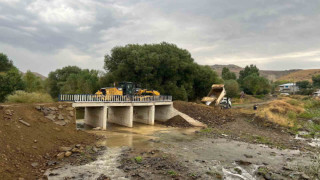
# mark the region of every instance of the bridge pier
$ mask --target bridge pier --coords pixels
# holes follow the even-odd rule
[[[164,122],[165,121],[173,117],[174,116],[175,116],[173,109],[174,109],[172,103],[170,104],[165,104],[156,106],[155,111],[155,120]]]
[[[108,122],[109,122],[121,125],[128,127],[133,127],[133,106],[110,106],[108,109],[108,113],[107,118]]]
[[[85,112],[84,116],[85,120],[85,124],[89,125],[93,127],[102,127],[103,130],[106,130],[107,124],[107,111],[108,107],[104,106],[100,107],[85,107]]]
[[[155,106],[153,105],[149,106],[135,106],[133,109],[133,121],[142,123],[152,125],[154,125],[154,116]]]

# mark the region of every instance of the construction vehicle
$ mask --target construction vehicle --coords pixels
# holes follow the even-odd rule
[[[211,89],[206,97],[203,97],[201,101],[207,105],[209,105],[208,106],[213,104],[215,106],[220,106],[224,108],[231,108],[231,99],[226,97],[225,98],[226,92],[224,86],[224,84],[213,84],[211,88]]]
[[[141,100],[145,99],[152,96],[160,96],[160,94],[158,91],[152,90],[142,89],[138,87],[135,83],[129,82],[120,82],[117,87],[110,87],[102,88],[95,93],[96,95],[103,96],[105,100],[110,100],[108,99],[112,97],[110,96],[126,96],[129,100],[130,96],[140,96]]]

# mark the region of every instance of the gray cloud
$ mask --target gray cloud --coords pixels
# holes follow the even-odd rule
[[[76,1],[54,0],[50,1],[36,0],[0,0],[0,52],[6,53],[23,72],[29,69],[47,75],[48,72],[67,65],[77,65],[83,68],[103,69],[103,55],[109,53],[111,48],[118,45],[124,45],[130,43],[158,43],[164,41],[177,44],[178,46],[189,50],[197,63],[203,64],[226,64],[233,63],[243,66],[250,63],[257,64],[261,69],[320,68],[320,23],[319,0],[304,1],[300,0],[261,0],[257,1],[249,0],[240,1],[236,0],[225,1],[221,0],[210,0],[196,1],[186,0],[182,1],[159,0],[145,1],[85,0]]]

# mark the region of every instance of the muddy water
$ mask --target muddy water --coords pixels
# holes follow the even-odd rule
[[[53,177],[49,176],[49,179],[62,179],[66,177],[73,177],[76,179],[96,179],[100,174],[104,174],[114,179],[126,179],[124,172],[117,168],[120,165],[118,160],[122,150],[129,147],[139,148],[143,150],[159,149],[168,153],[173,153],[190,169],[195,171],[194,174],[201,174],[203,179],[211,179],[212,177],[208,175],[208,172],[217,172],[221,174],[224,179],[243,179],[245,180],[256,179],[255,174],[259,166],[267,166],[276,170],[280,169],[284,166],[292,166],[308,164],[310,158],[296,150],[283,150],[273,149],[263,145],[255,144],[250,144],[221,138],[217,139],[207,138],[197,136],[194,132],[200,128],[177,128],[167,127],[157,124],[153,126],[135,123],[133,128],[128,128],[112,124],[108,124],[108,131],[100,131],[88,130],[88,132],[104,136],[106,137],[97,144],[107,146],[107,150],[98,159],[98,160],[83,166],[72,166],[68,165],[58,169],[46,171],[46,175],[53,173],[58,175]],[[239,161],[250,163],[246,165],[239,165]],[[239,169],[242,173],[238,174]]]

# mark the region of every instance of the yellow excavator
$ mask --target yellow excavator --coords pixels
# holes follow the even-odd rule
[[[139,98],[145,98],[153,96],[160,96],[160,94],[158,91],[154,90],[150,90],[138,88],[136,84],[131,82],[120,82],[118,86],[116,87],[110,87],[102,88],[95,93],[95,94],[99,96],[103,96],[105,100],[110,100],[108,99],[112,97],[110,96],[127,96],[129,99],[129,96],[142,96]]]

